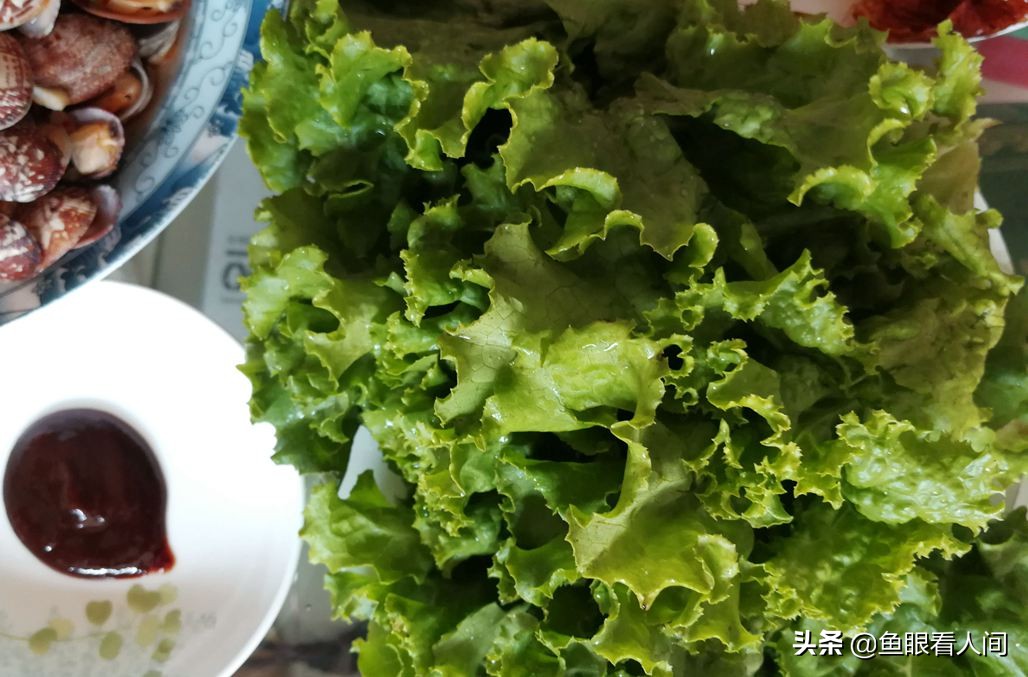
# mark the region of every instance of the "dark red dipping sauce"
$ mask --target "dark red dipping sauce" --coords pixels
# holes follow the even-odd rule
[[[51,414],[32,424],[18,440],[7,463],[3,486],[3,496],[9,521],[22,543],[45,564],[62,573],[80,577],[135,577],[170,569],[175,561],[166,535],[166,510],[167,494],[163,475],[151,448],[131,426],[109,413],[88,409],[71,409]]]

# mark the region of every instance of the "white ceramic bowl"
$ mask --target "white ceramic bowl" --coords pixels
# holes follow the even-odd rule
[[[0,472],[5,471],[12,446],[27,426],[49,412],[84,406],[109,411],[133,426],[152,447],[166,480],[168,541],[177,561],[170,571],[132,579],[81,579],[58,573],[37,560],[14,534],[4,507],[0,520],[0,676],[111,677],[153,675],[191,677],[230,676],[265,636],[289,589],[299,554],[303,496],[302,484],[294,469],[273,464],[270,458],[275,439],[270,427],[251,425],[247,405],[250,384],[236,368],[243,358],[242,346],[195,310],[154,291],[118,283],[99,282],[0,330]]]

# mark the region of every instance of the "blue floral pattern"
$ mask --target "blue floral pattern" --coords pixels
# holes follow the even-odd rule
[[[147,133],[125,157],[114,183],[123,200],[122,218],[117,228],[100,242],[71,254],[37,278],[23,283],[0,283],[0,325],[48,303],[92,279],[103,277],[133,256],[165,228],[212,175],[233,143],[242,105],[241,90],[259,53],[259,25],[270,4],[268,0],[194,0],[182,67],[176,80],[169,89]]]

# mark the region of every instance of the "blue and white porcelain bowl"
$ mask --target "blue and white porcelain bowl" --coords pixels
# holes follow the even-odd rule
[[[73,252],[34,279],[17,283],[0,282],[0,325],[40,307],[91,280],[102,278],[128,260],[161,232],[201,189],[225,156],[234,139],[242,105],[241,90],[259,53],[259,25],[270,4],[268,0],[192,0],[182,58],[177,73],[157,102],[148,128],[127,150],[113,183],[123,201],[120,223],[109,235],[92,245]]]

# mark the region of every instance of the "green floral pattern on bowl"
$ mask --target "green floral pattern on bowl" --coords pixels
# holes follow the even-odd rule
[[[102,674],[106,676],[125,674],[146,677],[166,677],[162,669],[185,634],[190,635],[215,627],[216,619],[213,614],[187,616],[175,605],[179,589],[168,583],[152,589],[138,584],[132,586],[122,598],[92,600],[76,613],[59,613],[55,608],[47,625],[26,633],[13,632],[10,628],[12,622],[6,613],[0,612],[0,643],[10,645],[0,655],[0,675],[81,675]]]

